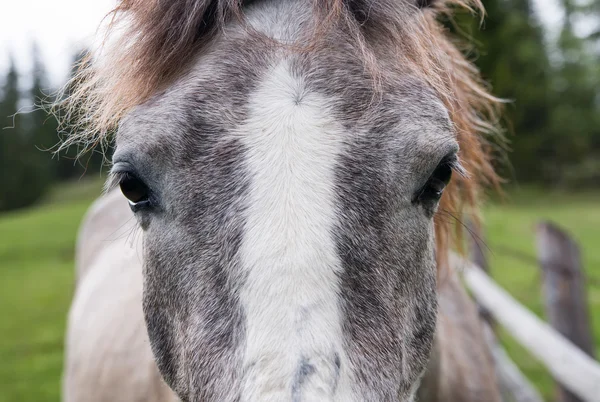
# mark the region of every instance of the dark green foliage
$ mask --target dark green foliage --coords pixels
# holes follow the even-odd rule
[[[18,74],[15,65],[11,63],[2,91],[3,97],[0,103],[0,125],[2,129],[0,136],[0,211],[20,208],[30,205],[39,199],[45,192],[49,184],[49,179],[38,155],[39,154],[34,145],[35,141],[31,132],[25,128],[23,115],[18,114],[20,98]]]
[[[100,152],[90,152],[79,156],[79,151],[73,147],[56,153],[60,140],[57,118],[47,112],[48,107],[55,99],[51,95],[54,91],[50,88],[38,49],[34,45],[32,54],[33,60],[32,85],[25,95],[19,89],[19,76],[13,62],[6,76],[0,95],[0,156],[0,211],[22,208],[31,205],[43,197],[55,182],[71,179],[79,179],[87,173],[91,175],[101,175],[104,158]]]
[[[563,141],[561,146],[556,148],[553,156],[557,163],[553,173],[561,178],[563,184],[572,186],[600,185],[600,69],[598,68],[599,54],[593,51],[594,37],[580,38],[574,32],[574,24],[578,20],[577,16],[582,8],[579,3],[568,0],[563,0],[565,12],[565,21],[558,41],[558,45],[561,55],[555,81],[556,103],[552,119],[553,135],[556,142],[568,136],[569,141]],[[597,24],[599,23],[600,7],[595,10]]]
[[[495,95],[511,102],[505,106],[504,119],[510,145],[510,167],[503,172],[508,179],[520,182],[540,182],[548,186],[578,187],[594,185],[600,185],[600,163],[593,163],[599,158],[600,128],[600,111],[598,101],[600,79],[596,58],[586,40],[573,35],[570,18],[566,18],[559,43],[548,45],[544,32],[534,12],[531,0],[488,0],[484,2],[487,12],[484,25],[480,28],[470,15],[460,15],[454,28],[461,31],[474,39],[476,44],[475,61],[485,79],[491,83]],[[576,5],[570,0],[564,0],[565,10],[573,9]]]
[[[44,67],[41,60],[38,48],[34,45],[32,49],[33,67],[33,82],[29,92],[28,101],[32,108],[31,112],[24,114],[22,118],[27,132],[24,134],[31,146],[27,153],[29,158],[36,167],[38,171],[38,180],[40,184],[44,184],[42,189],[44,193],[55,178],[51,149],[55,146],[58,141],[56,133],[57,123],[53,117],[48,115],[41,105],[48,97],[47,93],[50,91]]]
[[[79,178],[85,175],[101,175],[105,166],[105,160],[111,157],[108,149],[105,153],[99,148],[87,151],[82,154],[77,146],[72,146],[62,150],[56,155],[58,160],[56,168],[57,177],[60,181]],[[83,61],[85,56],[88,52],[87,50],[81,50],[74,55],[72,62],[71,77],[75,74],[78,67]],[[68,96],[70,92],[74,88],[67,88],[65,92],[64,96]],[[68,133],[61,133],[64,135],[68,135]]]

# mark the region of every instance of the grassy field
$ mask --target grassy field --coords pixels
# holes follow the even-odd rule
[[[0,398],[1,402],[25,402],[60,401],[60,379],[63,355],[63,337],[68,307],[73,293],[73,259],[75,240],[79,222],[94,196],[100,192],[101,182],[81,182],[56,191],[41,205],[33,209],[0,216]]]
[[[100,190],[100,182],[94,181],[78,183],[58,189],[42,205],[29,210],[0,216],[0,354],[0,402],[38,402],[59,400],[63,352],[62,347],[66,315],[73,290],[73,252],[78,225],[87,207]],[[539,271],[535,266],[512,257],[503,250],[513,249],[534,257],[533,226],[541,218],[551,219],[569,230],[581,245],[590,282],[588,293],[593,319],[600,313],[600,250],[597,246],[600,241],[600,193],[569,195],[520,190],[512,193],[504,204],[492,203],[484,212],[493,277],[519,300],[539,315],[543,316],[539,283]],[[508,351],[549,400],[554,386],[550,378],[540,365],[505,335],[504,341]],[[600,346],[600,320],[593,320],[596,344]]]

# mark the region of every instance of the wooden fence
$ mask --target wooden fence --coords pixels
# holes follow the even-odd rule
[[[536,226],[536,241],[538,253],[537,265],[541,268],[543,297],[549,324],[543,321],[519,303],[488,276],[488,266],[485,251],[481,246],[482,234],[471,228],[475,240],[472,244],[470,261],[453,255],[451,262],[463,275],[465,281],[480,308],[487,339],[494,357],[499,385],[505,401],[524,402],[542,402],[541,396],[511,360],[495,338],[494,327],[500,325],[544,365],[557,382],[556,400],[560,402],[600,402],[600,365],[594,358],[594,346],[586,298],[584,273],[577,244],[567,234],[552,223],[542,222]]]

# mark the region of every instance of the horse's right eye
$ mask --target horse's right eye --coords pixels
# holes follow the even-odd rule
[[[150,192],[145,183],[135,176],[127,173],[120,179],[120,188],[123,194],[129,201],[131,209],[135,212],[140,209],[150,206]]]
[[[452,165],[446,162],[441,162],[438,166],[424,187],[420,190],[419,199],[422,201],[432,201],[436,202],[440,200],[444,190],[450,181],[452,174]]]
[[[435,212],[445,189],[448,185],[451,179],[453,171],[455,171],[461,175],[466,177],[466,172],[460,163],[455,153],[453,153],[442,159],[425,184],[413,197],[413,203],[422,205],[429,211]]]

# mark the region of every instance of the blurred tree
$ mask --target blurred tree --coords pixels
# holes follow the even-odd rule
[[[0,125],[2,129],[0,133],[0,190],[0,210],[9,210],[24,207],[32,204],[42,196],[47,188],[47,183],[40,171],[38,163],[39,159],[34,156],[38,153],[31,141],[31,137],[24,129],[22,116],[18,114],[20,97],[18,74],[13,60],[11,59],[10,66],[4,82],[0,104]]]
[[[31,112],[24,116],[27,123],[29,141],[37,151],[31,155],[31,159],[35,161],[36,165],[39,170],[40,179],[50,185],[56,176],[57,162],[53,160],[51,150],[58,143],[57,126],[57,121],[53,116],[48,114],[44,108],[44,104],[52,101],[51,97],[47,94],[51,92],[47,78],[46,71],[42,61],[38,46],[35,43],[32,47],[32,58],[33,62],[32,77],[32,85],[29,92],[29,96],[33,109]]]
[[[34,106],[33,112],[29,114],[32,124],[32,133],[36,146],[44,150],[49,150],[55,147],[58,142],[57,127],[56,119],[44,110],[44,104],[54,100],[50,94],[52,92],[47,77],[46,71],[42,61],[38,46],[35,43],[32,48],[32,58],[33,62],[32,79],[32,86],[30,90],[30,97]]]
[[[80,178],[85,174],[89,175],[102,174],[105,160],[105,156],[102,150],[96,149],[81,153],[77,146],[72,146],[67,149],[61,150],[58,155],[59,157],[58,169],[57,173],[60,180]],[[85,61],[88,54],[88,50],[84,49],[75,53],[72,58],[71,69],[69,78],[72,78]],[[75,89],[67,87],[63,96],[68,96]],[[67,121],[66,128],[68,130],[70,125]],[[106,158],[110,157],[107,150]],[[71,133],[67,132],[62,135],[68,135]]]
[[[494,95],[510,101],[505,107],[503,120],[508,128],[508,135],[512,170],[503,172],[511,180],[513,175],[520,180],[532,180],[541,177],[543,170],[540,162],[547,151],[544,147],[551,106],[550,87],[550,65],[543,37],[543,31],[533,12],[530,0],[487,0],[485,4],[487,15],[482,28],[471,16],[461,17],[457,20],[458,28],[474,39],[477,48],[475,62],[481,71],[483,76],[492,86]]]
[[[504,120],[508,128],[509,152],[511,171],[503,174],[509,178],[522,182],[538,181],[549,185],[600,185],[600,181],[594,181],[593,164],[595,149],[598,139],[598,69],[586,44],[572,32],[571,17],[577,8],[575,0],[562,0],[566,13],[565,24],[558,45],[558,54],[550,60],[550,52],[545,40],[544,31],[533,10],[531,0],[488,0],[484,2],[487,12],[485,22],[481,29],[471,16],[459,16],[452,28],[473,38],[475,43],[475,60],[485,79],[491,83],[495,95],[510,101],[505,107]]]
[[[572,0],[561,0],[565,14],[562,28],[558,42],[559,56],[554,77],[555,105],[552,116],[552,142],[556,144],[552,158],[555,162],[549,170],[552,175],[560,178],[562,184],[572,187],[579,186],[600,185],[600,71],[598,67],[598,54],[593,45],[594,36],[580,37],[575,32],[575,26],[588,6]],[[600,7],[597,7],[596,20],[600,16]],[[600,6],[600,1],[595,2]]]

